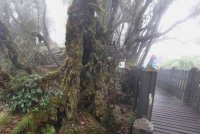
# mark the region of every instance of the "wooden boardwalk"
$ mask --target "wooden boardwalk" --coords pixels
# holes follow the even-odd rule
[[[154,103],[152,117],[152,121],[154,125],[154,134],[200,134],[200,114],[196,112],[191,108],[185,104],[180,100],[173,96],[163,89],[157,88],[156,90]]]

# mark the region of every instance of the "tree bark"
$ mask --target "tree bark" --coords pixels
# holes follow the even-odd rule
[[[68,12],[69,16],[67,25],[66,40],[66,51],[67,55],[65,63],[67,67],[66,69],[62,87],[66,96],[66,111],[67,119],[70,120],[75,121],[78,107],[79,106],[82,108],[87,109],[100,120],[105,113],[107,105],[105,100],[106,94],[106,88],[105,84],[107,80],[105,74],[107,74],[106,62],[106,49],[105,44],[109,41],[106,38],[104,30],[101,23],[101,17],[100,3],[96,0],[84,0],[86,1],[78,0],[74,0]]]
[[[66,112],[67,120],[74,121],[75,121],[76,117],[77,107],[79,99],[80,87],[80,76],[82,68],[83,45],[83,31],[84,27],[82,23],[84,7],[86,3],[81,0],[74,0],[69,10],[69,15],[66,32],[66,44],[65,42],[67,55],[65,63],[67,68],[66,68],[62,86],[63,92],[64,90],[65,98]]]

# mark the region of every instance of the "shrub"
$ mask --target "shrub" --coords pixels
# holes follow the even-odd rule
[[[36,109],[42,108],[43,109],[47,108],[50,104],[50,98],[55,95],[57,96],[60,94],[52,92],[51,91],[43,90],[42,89],[38,82],[38,81],[43,77],[37,74],[36,74],[34,75],[29,75],[31,76],[23,75],[17,76],[13,81],[12,83],[13,93],[9,93],[7,97],[9,101],[8,100],[7,106],[8,104],[8,109],[13,112],[16,111],[23,112],[21,113],[26,113],[30,111],[31,109],[32,108],[37,111]],[[16,88],[23,88],[20,90],[15,90],[13,89],[18,89]],[[38,106],[40,108],[33,108],[34,106]]]

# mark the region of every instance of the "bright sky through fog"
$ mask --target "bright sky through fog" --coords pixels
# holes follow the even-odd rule
[[[200,21],[196,20],[199,18],[196,18],[185,22],[174,29],[174,30],[167,34],[167,37],[172,38],[176,38],[174,39],[162,40],[155,43],[152,47],[148,56],[146,60],[148,61],[150,56],[154,53],[163,62],[169,59],[173,59],[178,58],[184,56],[200,56],[200,44],[195,43],[194,39],[200,38]],[[161,26],[160,24],[161,31],[163,31],[173,24],[175,22],[184,18],[191,12],[195,5],[194,2],[197,2],[197,0],[175,0],[175,1],[172,6],[171,6],[163,17],[163,19],[161,22]]]
[[[64,7],[63,2],[63,0],[46,0],[47,5],[47,9],[48,13],[47,11],[48,20],[51,20],[47,22],[51,22],[50,25],[51,25],[50,29],[51,33],[51,38],[60,46],[64,44],[65,40],[65,36],[66,30],[65,28],[67,16],[67,7]]]

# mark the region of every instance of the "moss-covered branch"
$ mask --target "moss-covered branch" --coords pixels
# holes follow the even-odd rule
[[[16,126],[11,132],[11,134],[19,134],[23,132],[29,132],[36,133],[40,132],[40,129],[42,125],[43,124],[47,122],[48,122],[48,115],[45,111],[41,111],[39,112],[35,112],[35,113],[33,112],[26,115],[21,119],[22,120],[18,122]]]

